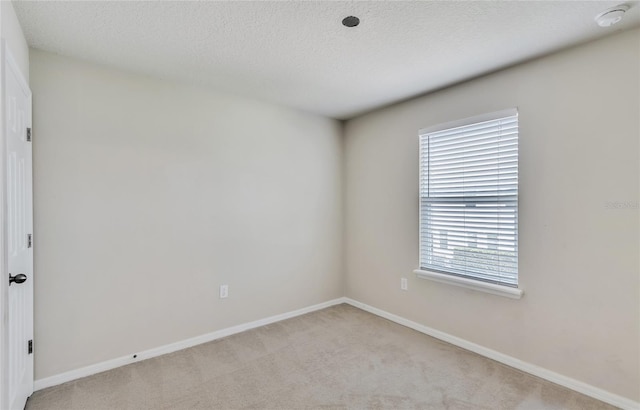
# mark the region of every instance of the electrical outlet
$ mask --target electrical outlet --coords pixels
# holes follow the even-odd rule
[[[408,285],[407,278],[401,278],[401,286],[400,284],[401,290],[407,291],[408,289]]]
[[[226,298],[228,297],[228,293],[229,289],[228,285],[221,285],[219,295],[220,293],[220,298]]]

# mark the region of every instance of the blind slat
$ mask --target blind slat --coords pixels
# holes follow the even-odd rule
[[[425,134],[421,134],[421,136],[428,136],[432,135],[437,138],[444,140],[444,139],[468,134],[482,130],[490,129],[500,125],[507,126],[516,122],[517,122],[517,117],[506,117],[499,120],[494,120],[457,127],[446,129],[446,130],[431,132]]]
[[[517,155],[517,149],[513,146],[507,146],[502,149],[492,148],[477,149],[465,151],[464,156],[457,152],[437,154],[431,156],[430,163],[435,167],[463,162],[467,162],[469,160],[494,159],[498,161],[502,158],[504,158]]]
[[[486,254],[482,254],[478,252],[473,252],[465,250],[460,247],[456,247],[438,248],[438,243],[434,243],[435,249],[433,254],[448,255],[458,253],[465,257],[472,257],[479,260],[492,261],[500,260],[500,263],[507,267],[509,266],[516,267],[518,263],[514,260],[517,256],[515,251],[511,251],[499,249],[491,249],[492,252],[486,252]],[[481,247],[476,249],[482,249]]]
[[[517,162],[517,154],[514,150],[510,155],[494,155],[490,156],[484,155],[480,155],[463,159],[457,160],[442,161],[432,164],[432,169],[444,169],[464,167],[475,165],[489,165],[489,164],[494,166],[503,160],[511,159]]]
[[[476,156],[480,154],[493,155],[498,156],[502,153],[513,152],[517,152],[517,141],[509,143],[496,143],[495,141],[491,141],[484,144],[463,146],[458,149],[446,150],[430,150],[430,160],[432,163],[436,163],[445,159],[453,158],[460,159],[468,158]]]
[[[510,159],[503,156],[498,162],[497,158],[479,161],[475,164],[461,162],[460,164],[454,164],[450,166],[431,167],[431,172],[435,174],[439,171],[444,173],[449,172],[464,172],[468,170],[471,172],[480,169],[485,170],[492,169],[490,170],[501,169],[509,165],[517,167],[517,161],[518,163],[517,155],[515,155]],[[420,164],[426,170],[428,165],[426,161]],[[428,172],[425,171],[420,174],[425,174]]]
[[[492,131],[476,133],[472,135],[466,135],[458,136],[445,140],[437,141],[429,145],[431,149],[437,149],[456,146],[462,146],[471,145],[490,139],[501,138],[502,141],[517,139],[517,133],[518,131],[516,126],[512,127],[503,127],[502,130],[492,130]],[[424,137],[429,138],[429,135]]]

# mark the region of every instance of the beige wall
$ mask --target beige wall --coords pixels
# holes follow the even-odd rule
[[[639,203],[640,30],[634,30],[579,47],[356,118],[346,123],[346,209],[347,295],[351,298],[634,400],[640,400],[639,209],[607,209],[606,204],[613,201]],[[513,107],[519,107],[520,139],[519,268],[521,285],[526,294],[519,301],[416,278],[412,271],[418,267],[418,130],[431,125]],[[409,277],[409,292],[399,289],[400,277]]]
[[[177,341],[340,297],[344,294],[342,268],[341,125],[335,121],[263,103],[213,93],[108,69],[31,49],[31,82],[34,98],[35,257],[36,379]],[[230,285],[229,299],[218,299],[220,284]]]

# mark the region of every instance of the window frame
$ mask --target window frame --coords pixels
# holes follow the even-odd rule
[[[418,278],[432,280],[438,282],[450,284],[519,300],[525,292],[520,287],[519,277],[515,286],[487,281],[471,276],[460,275],[454,272],[449,272],[422,267],[422,225],[423,221],[422,208],[422,191],[421,182],[419,177],[418,207],[419,205],[418,238],[419,243],[418,252],[418,268],[414,272]],[[419,130],[418,135],[419,142],[425,134],[433,133],[449,129],[466,126],[513,116],[519,117],[519,112],[517,108],[512,108],[439,124]],[[516,254],[519,254],[518,228],[519,206],[518,200],[519,196],[516,196],[516,222],[515,237]],[[422,153],[420,148],[418,155],[418,176],[422,175],[423,168],[420,160]],[[520,132],[518,128],[518,141],[520,137]],[[518,157],[518,169],[520,163]]]

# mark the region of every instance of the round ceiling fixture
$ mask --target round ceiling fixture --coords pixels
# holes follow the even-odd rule
[[[345,17],[342,21],[342,24],[347,27],[355,27],[359,25],[360,21],[361,20],[357,17],[353,16],[347,16],[349,17]]]
[[[623,4],[608,9],[601,13],[596,16],[595,20],[598,25],[602,27],[608,27],[613,25],[619,22],[622,18],[625,12],[629,10],[629,5]]]

